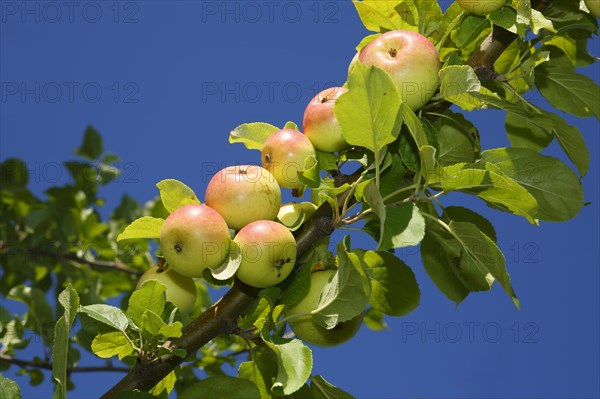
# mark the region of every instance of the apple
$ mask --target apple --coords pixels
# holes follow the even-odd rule
[[[328,152],[337,152],[346,149],[350,147],[343,137],[341,128],[333,111],[336,100],[341,94],[346,93],[348,89],[341,87],[332,87],[318,93],[309,103],[305,110],[303,121],[303,129],[304,133],[309,139],[315,148],[321,151]]]
[[[264,288],[278,284],[288,276],[295,265],[297,252],[296,241],[291,232],[282,224],[271,221],[262,220],[253,222],[243,227],[237,234],[234,239],[241,252],[241,262],[236,274],[241,281],[253,287]]]
[[[342,343],[353,337],[359,330],[362,324],[363,314],[358,315],[350,320],[345,322],[340,323],[330,330],[326,329],[314,322],[310,313],[318,308],[321,294],[327,284],[332,278],[336,271],[331,269],[312,271],[309,291],[305,297],[298,303],[287,308],[286,313],[286,317],[290,318],[289,323],[291,328],[297,337],[310,344],[317,346],[334,346]]]
[[[466,11],[473,14],[480,15],[486,15],[498,10],[506,3],[506,0],[456,0],[457,3]]]
[[[206,194],[206,204],[216,210],[223,217],[229,228],[238,230],[249,223],[258,220],[274,220],[277,216],[281,203],[281,190],[274,176],[268,171],[260,166],[250,165],[242,165],[240,166],[231,166],[223,169],[213,176],[207,187]]]
[[[205,205],[197,204],[189,204],[177,209],[170,214],[163,224],[160,236],[160,243],[163,255],[168,264],[177,272],[188,277],[201,277],[206,268],[214,269],[220,266],[228,256],[231,241],[227,224],[221,215],[215,210]]]
[[[396,86],[403,101],[414,111],[418,110],[429,101],[437,89],[439,84],[440,61],[438,52],[431,42],[424,36],[416,32],[403,30],[395,30],[384,33],[375,39],[362,49],[359,55],[359,61],[367,66],[376,66],[384,70],[389,74]]]
[[[293,189],[301,188],[303,185],[298,176],[298,172],[304,170],[307,157],[311,156],[317,156],[315,150],[310,140],[305,135],[298,131],[290,128],[284,128],[270,135],[263,144],[262,151],[262,165],[273,174],[281,187]]]
[[[314,212],[317,208],[317,206],[311,202],[304,202],[300,203],[291,203],[285,204],[281,206],[278,213],[277,218],[280,222],[289,228],[295,227],[299,227],[301,223],[309,218]]]
[[[137,284],[136,289],[140,288],[146,281],[155,280],[166,286],[166,299],[176,305],[182,313],[187,314],[193,309],[196,300],[197,290],[193,279],[182,275],[178,273],[171,267],[166,269],[162,269],[157,266],[151,266],[140,278]]]
[[[584,2],[586,6],[591,13],[593,15],[598,18],[600,18],[600,0],[584,0]]]

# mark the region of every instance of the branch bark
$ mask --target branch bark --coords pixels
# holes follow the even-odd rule
[[[248,286],[236,280],[232,288],[217,302],[209,309],[185,327],[181,338],[173,340],[172,344],[177,347],[186,349],[188,354],[194,353],[201,347],[212,339],[228,331],[238,318],[257,296],[258,290]],[[120,381],[105,394],[100,399],[112,399],[118,392],[135,389],[149,390],[185,360],[175,356],[166,356],[151,363],[139,363]],[[309,249],[334,231],[333,218],[333,210],[329,204],[325,203],[319,207],[313,215],[295,234],[298,247],[298,258],[302,257]],[[469,59],[468,64],[481,74],[488,70],[508,46],[516,39],[517,35],[495,25],[492,32],[482,43]],[[349,183],[355,181],[360,175],[360,170],[351,175],[344,177],[343,181]],[[440,108],[436,108],[437,112],[442,112],[450,107],[452,103],[443,103]],[[343,193],[338,199],[338,203],[342,204],[345,197]]]

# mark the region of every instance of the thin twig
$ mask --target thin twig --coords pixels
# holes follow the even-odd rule
[[[16,365],[23,368],[30,367],[48,370],[52,370],[53,366],[51,362],[44,362],[15,358],[11,356],[3,354],[0,354],[0,363],[3,362]],[[131,369],[127,367],[117,367],[110,365],[105,366],[88,366],[82,367],[80,366],[67,368],[67,373],[86,372],[127,372]]]

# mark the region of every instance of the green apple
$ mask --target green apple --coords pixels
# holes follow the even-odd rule
[[[255,221],[242,228],[235,237],[234,241],[240,249],[242,260],[236,275],[243,282],[253,287],[264,288],[278,284],[288,276],[295,265],[297,252],[295,237],[283,224],[271,221]]]
[[[304,170],[307,157],[312,156],[317,156],[315,150],[310,140],[302,133],[294,129],[286,128],[278,131],[270,135],[263,144],[262,151],[262,165],[273,174],[281,187],[293,189],[301,188],[303,185],[298,176],[298,172]]]
[[[177,209],[168,216],[162,227],[160,237],[160,243],[163,255],[168,264],[179,273],[188,277],[201,277],[206,268],[214,269],[220,266],[228,256],[231,242],[228,226],[222,216],[215,210],[205,205],[197,204],[190,204]]]
[[[349,90],[342,87],[332,87],[318,93],[309,103],[305,110],[303,121],[303,129],[304,133],[310,140],[314,147],[318,150],[326,152],[336,152],[344,150],[350,147],[343,137],[341,127],[338,122],[334,113],[334,106],[338,97]]]
[[[586,6],[591,13],[593,15],[597,18],[600,18],[600,0],[584,0],[584,2]]]
[[[242,165],[240,166],[231,166],[223,169],[213,176],[207,187],[206,194],[206,204],[216,210],[224,219],[230,228],[238,230],[249,223],[258,220],[274,220],[277,216],[281,203],[281,190],[274,176],[268,171],[260,166],[250,165]]]
[[[424,36],[416,32],[403,30],[393,30],[385,33],[377,37],[361,50],[359,57],[360,62],[368,66],[376,66],[384,70],[388,73],[395,84],[403,101],[414,111],[418,110],[429,101],[436,91],[439,85],[439,75],[440,65],[439,54],[431,42]]]
[[[311,202],[303,202],[301,203],[290,203],[282,205],[278,213],[277,218],[280,222],[289,228],[295,227],[299,227],[303,221],[308,219],[314,212],[317,208],[317,206]]]
[[[498,10],[506,3],[506,0],[456,0],[457,3],[466,11],[473,14],[480,15],[486,15]]]
[[[331,280],[336,271],[331,269],[327,269],[312,272],[311,276],[309,293],[299,302],[287,308],[286,313],[291,328],[297,337],[310,344],[317,346],[334,346],[342,343],[353,337],[359,330],[362,324],[363,314],[358,315],[350,320],[345,322],[340,323],[332,329],[326,329],[314,322],[310,313],[318,308],[321,294],[326,286]]]
[[[165,269],[161,269],[157,266],[152,266],[139,279],[136,289],[141,287],[146,281],[155,280],[163,284],[166,288],[166,299],[176,305],[182,313],[187,314],[192,310],[196,300],[197,290],[193,279],[182,275],[178,273],[171,267]]]

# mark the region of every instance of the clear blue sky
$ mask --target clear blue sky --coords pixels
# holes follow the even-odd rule
[[[343,84],[354,47],[366,33],[350,2],[172,2],[158,1],[81,3],[71,8],[61,2],[2,2],[0,35],[2,96],[0,104],[1,160],[14,156],[24,159],[32,169],[31,188],[40,196],[49,185],[68,181],[67,171],[57,166],[70,157],[88,123],[94,125],[104,137],[106,148],[122,157],[123,176],[103,192],[110,210],[126,192],[142,202],[156,196],[155,183],[164,178],[178,178],[194,188],[201,197],[212,173],[223,166],[260,161],[258,154],[227,143],[228,131],[243,122],[264,121],[281,126],[289,119],[300,124],[305,105],[315,92],[334,83]],[[575,219],[562,224],[543,223],[538,228],[517,217],[501,213],[464,196],[447,196],[443,202],[472,206],[494,222],[522,308],[519,313],[498,286],[489,293],[472,294],[457,308],[434,287],[422,268],[417,249],[409,248],[399,254],[415,271],[422,293],[421,306],[407,317],[387,320],[390,330],[377,333],[364,327],[351,343],[335,348],[314,350],[315,373],[322,373],[327,379],[360,398],[435,397],[599,397],[599,200],[598,121],[591,119],[566,118],[581,129],[592,154],[590,171],[583,181],[586,201],[592,202]],[[507,146],[502,111],[486,111],[467,115],[478,124],[485,148]],[[121,376],[117,374],[75,375],[76,389],[69,397],[97,397]],[[29,388],[26,377],[15,377],[15,367],[9,374],[20,383],[25,397],[48,397],[51,385]],[[372,248],[373,242],[359,234],[353,238],[353,247]],[[600,70],[597,65],[580,71],[598,81]],[[593,41],[591,53],[600,56],[600,40]],[[545,106],[540,94],[532,94],[529,101]],[[543,153],[563,156],[555,144]],[[2,298],[2,305],[11,309],[23,309]],[[81,365],[91,365],[95,359],[83,357]]]

